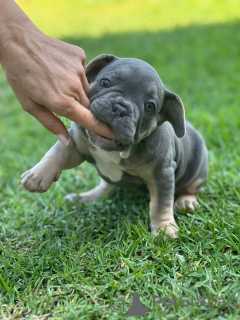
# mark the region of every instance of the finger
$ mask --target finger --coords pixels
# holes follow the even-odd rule
[[[90,106],[90,102],[88,98],[82,85],[82,83],[80,83],[79,86],[78,96],[79,96],[78,102],[83,106],[87,108]]]
[[[85,74],[86,66],[86,57],[85,53],[82,49],[78,47],[78,50],[80,50],[80,57],[81,65],[78,69],[77,67],[78,73],[78,74],[80,78],[82,85],[84,91],[86,95],[88,95],[90,91],[88,81]]]
[[[23,109],[25,110],[33,116],[48,130],[57,136],[60,142],[66,146],[69,144],[68,137],[68,133],[67,129],[60,119],[53,114],[50,110],[34,102],[32,102],[28,107]]]
[[[86,95],[88,96],[90,91],[89,84],[87,79],[85,73],[84,73],[80,75],[80,77],[83,89]]]
[[[97,134],[105,137],[110,139],[114,139],[115,135],[111,127],[97,119],[94,115],[89,109],[85,108],[78,103],[77,101],[73,101],[73,106],[71,110],[71,114],[68,114],[68,118],[73,121],[85,128]]]

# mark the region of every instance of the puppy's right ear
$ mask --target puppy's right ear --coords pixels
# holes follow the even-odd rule
[[[118,58],[112,55],[103,54],[99,56],[90,61],[86,68],[86,76],[88,80],[89,83],[93,82],[98,73],[107,65],[117,59],[119,59]]]

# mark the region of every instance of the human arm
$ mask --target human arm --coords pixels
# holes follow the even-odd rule
[[[85,52],[80,48],[50,37],[42,33],[31,21],[13,0],[0,0],[0,62],[4,70],[6,77],[16,96],[20,102],[24,110],[31,114],[49,130],[56,135],[62,143],[67,144],[68,133],[66,128],[60,119],[53,114],[53,112],[61,116],[63,116],[96,133],[109,138],[115,138],[112,130],[105,124],[101,122],[88,110],[89,102],[87,96],[89,92],[89,86],[85,74]]]

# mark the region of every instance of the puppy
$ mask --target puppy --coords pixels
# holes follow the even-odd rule
[[[178,96],[165,88],[156,71],[147,63],[138,59],[120,58],[110,55],[101,55],[90,62],[86,69],[86,75],[90,84],[90,109],[97,118],[111,126],[116,136],[116,140],[110,140],[86,130],[73,122],[69,131],[69,138],[70,142],[67,147],[58,142],[50,149],[39,163],[22,175],[21,180],[23,186],[31,192],[46,192],[52,183],[58,180],[62,170],[76,167],[86,160],[94,165],[102,178],[100,185],[88,192],[79,195],[81,201],[95,201],[116,186],[136,191],[148,191],[150,195],[150,210],[151,230],[153,234],[157,235],[160,229],[173,238],[177,237],[178,228],[173,215],[174,208],[184,208],[189,211],[195,210],[198,204],[197,195],[207,178],[207,150],[203,140],[200,135],[185,119],[183,104]],[[72,194],[67,197],[71,202],[77,194]],[[174,205],[174,194],[176,190],[178,197]]]

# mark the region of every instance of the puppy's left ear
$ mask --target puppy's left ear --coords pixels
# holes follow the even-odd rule
[[[185,125],[186,127],[185,120],[185,113],[183,104],[181,100],[178,96],[171,92],[165,89],[165,94],[163,103],[162,108],[160,111],[160,118],[159,125],[166,121],[170,122],[174,130],[177,137],[182,138],[185,134],[186,130]]]
[[[98,73],[106,66],[110,63],[117,59],[119,59],[118,58],[112,55],[104,54],[101,55],[95,58],[89,62],[86,68],[86,76],[89,82],[89,83],[93,82]]]

